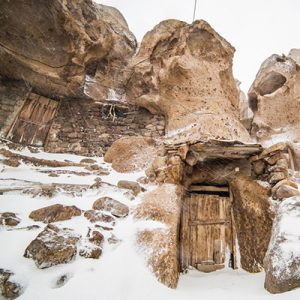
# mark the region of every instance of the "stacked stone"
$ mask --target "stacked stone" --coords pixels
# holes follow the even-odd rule
[[[124,136],[134,136],[139,135],[149,137],[156,139],[164,135],[165,122],[163,116],[153,115],[146,110],[129,105],[125,103],[119,104],[101,103],[97,103],[93,101],[78,101],[71,100],[62,102],[51,129],[45,149],[45,151],[63,153],[69,152],[84,155],[103,155],[114,141]]]
[[[272,188],[271,193],[273,199],[277,199],[281,200],[289,197],[296,196],[300,195],[297,184],[293,182],[290,178],[289,169],[290,162],[292,158],[289,156],[287,144],[283,142],[279,142],[266,149],[259,155],[251,158],[252,166],[252,172],[255,177],[260,180],[268,182]]]

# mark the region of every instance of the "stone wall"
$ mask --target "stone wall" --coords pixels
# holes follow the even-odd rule
[[[27,87],[23,84],[17,81],[11,81],[1,80],[0,83],[0,136],[5,138],[9,130],[11,125],[19,111],[26,98],[28,91]]]
[[[121,102],[107,102],[103,103],[84,100],[67,100],[61,102],[60,106],[47,139],[45,146],[45,151],[54,152],[69,152],[84,155],[103,155],[114,141],[124,136],[134,136],[139,135],[156,138],[164,135],[165,120],[163,116],[153,115],[145,109],[140,108]]]

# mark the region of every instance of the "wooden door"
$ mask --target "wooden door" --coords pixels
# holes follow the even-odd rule
[[[7,137],[14,142],[29,145],[39,146],[43,146],[46,138],[48,134],[50,128],[58,106],[58,101],[50,99],[31,93],[25,101],[23,106],[10,131]]]
[[[230,249],[233,266],[235,269],[235,231],[234,233],[231,212],[231,198],[213,194],[208,194],[190,193],[184,200],[182,214],[180,238],[181,248],[181,270],[184,271],[190,266],[204,272],[211,272],[223,268],[225,265],[226,248]]]

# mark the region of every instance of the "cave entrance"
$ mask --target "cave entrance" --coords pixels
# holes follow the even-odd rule
[[[44,146],[47,136],[52,124],[55,115],[58,108],[59,102],[55,100],[51,99],[32,93],[31,92],[25,100],[23,105],[19,113],[15,119],[7,136],[7,138],[16,143],[35,146]]]
[[[190,266],[202,272],[211,272],[224,268],[228,260],[231,268],[236,269],[236,232],[234,226],[232,207],[233,199],[229,186],[221,186],[194,184],[189,187],[189,191],[183,200],[180,234],[180,263],[182,272],[186,271]]]

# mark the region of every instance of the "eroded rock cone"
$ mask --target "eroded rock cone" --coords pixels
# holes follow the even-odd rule
[[[29,218],[33,219],[35,221],[40,221],[46,223],[50,223],[60,221],[68,220],[75,216],[80,216],[81,214],[81,210],[75,206],[64,206],[60,204],[57,204],[35,210],[30,213]]]
[[[134,103],[147,109],[153,113],[165,115],[166,119],[166,130],[167,136],[179,138],[186,140],[215,138],[216,139],[249,141],[249,134],[239,120],[239,94],[236,83],[232,74],[232,59],[235,50],[229,43],[212,29],[209,24],[202,20],[189,24],[176,20],[166,20],[156,26],[144,36],[139,51],[129,64],[133,71],[129,79],[127,86],[128,99]]]
[[[3,0],[0,4],[0,74],[6,77],[25,81],[39,93],[46,96],[52,95],[73,97],[78,96],[82,97],[86,93],[94,98],[106,96],[108,92],[107,86],[113,88],[118,85],[117,75],[130,57],[135,53],[136,41],[123,17],[117,9],[108,6],[97,4],[90,0],[64,1],[60,0],[50,1],[35,1],[27,0],[14,2],[7,0]],[[94,83],[101,77],[102,86],[95,88]]]
[[[299,232],[300,224],[300,197],[292,197],[281,202],[276,213],[272,231],[272,237],[264,261],[264,268],[266,273],[265,282],[265,288],[272,293],[281,293],[300,287],[300,276],[299,272],[300,266],[300,230]]]
[[[75,256],[77,252],[77,243],[81,237],[71,229],[65,228],[60,228],[56,226],[49,224],[45,228],[29,245],[25,250],[24,257],[33,259],[38,268],[47,268],[59,264],[67,263],[71,261]]]
[[[298,101],[300,94],[300,74],[299,63],[292,50],[289,56],[272,55],[263,62],[257,75],[248,93],[250,105],[254,113],[252,128],[252,134],[260,141],[267,141],[276,136],[280,139],[293,141],[294,140],[300,141],[300,102]]]

